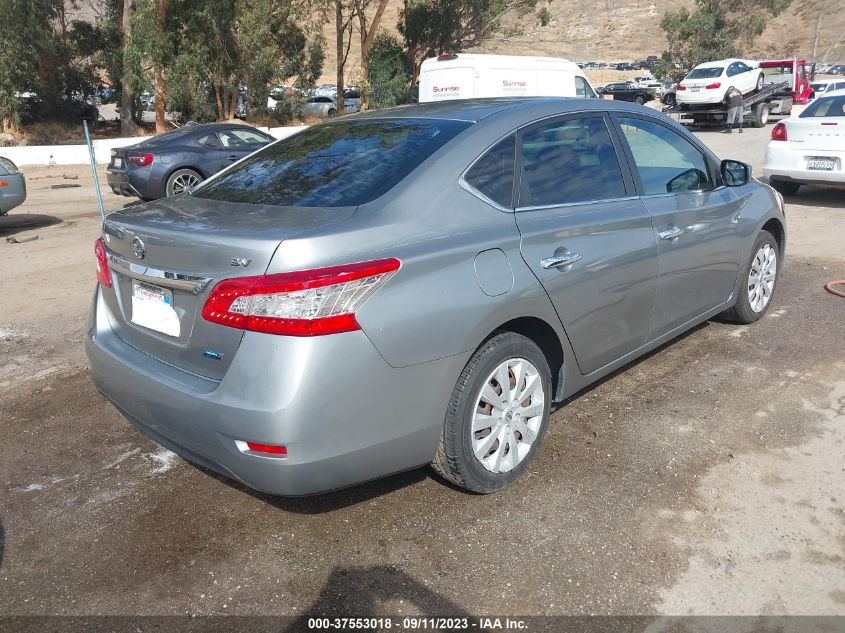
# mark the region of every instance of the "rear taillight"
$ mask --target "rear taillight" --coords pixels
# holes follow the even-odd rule
[[[154,156],[151,154],[135,154],[131,153],[127,155],[127,162],[135,165],[140,167],[144,167],[149,165],[153,162]]]
[[[401,267],[401,261],[392,258],[319,269],[224,280],[215,286],[205,304],[202,313],[204,320],[230,327],[247,330],[288,336],[316,336],[359,330],[354,311]]]
[[[719,82],[715,82],[713,83],[705,86],[705,89],[717,89],[721,87],[721,83]]]
[[[782,122],[778,122],[772,130],[771,140],[776,141],[787,141],[788,137],[786,125]]]
[[[100,284],[106,287],[112,287],[112,282],[107,257],[106,250],[102,238],[98,238],[95,242],[94,250],[95,254],[97,270],[97,279]]]
[[[678,85],[676,88],[677,91],[683,91],[687,89],[686,87],[682,85]]]

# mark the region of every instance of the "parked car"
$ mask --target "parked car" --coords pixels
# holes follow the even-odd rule
[[[638,87],[634,82],[621,82],[619,83],[611,83],[601,89],[600,93],[602,97],[609,96],[615,100],[619,100],[633,102],[642,105],[654,99],[654,91],[650,89]]]
[[[825,74],[832,75],[845,75],[845,64],[838,64],[829,66]]]
[[[334,117],[337,113],[337,104],[334,98],[327,96],[311,96],[305,102],[304,107],[304,111],[307,115],[319,117]]]
[[[810,85],[813,91],[814,97],[819,97],[825,95],[828,91],[832,91],[845,89],[845,79],[840,80],[820,80],[812,82]]]
[[[427,464],[455,485],[485,494],[508,486],[531,464],[547,429],[552,403],[561,403],[602,377],[717,314],[743,324],[761,319],[773,302],[785,241],[782,199],[770,187],[751,178],[748,164],[719,160],[702,142],[664,114],[617,101],[525,98],[420,104],[360,114],[319,124],[265,148],[184,195],[107,215],[95,248],[99,281],[85,344],[95,385],[138,429],[184,457],[259,490],[285,495],[314,494]]]
[[[716,104],[724,102],[727,91],[732,87],[738,90],[743,94],[748,94],[763,87],[765,76],[762,71],[743,60],[735,59],[728,59],[704,63],[697,66],[680,82],[676,89],[676,102],[681,105],[702,104]]]
[[[344,104],[347,112],[356,112],[360,111],[361,97],[360,89],[356,88],[351,88],[344,91]]]
[[[827,92],[817,98],[797,116],[781,121],[773,128],[771,138],[766,150],[763,167],[764,174],[775,189],[786,196],[794,196],[802,185],[845,185],[845,90]]]
[[[4,157],[0,157],[0,215],[5,215],[11,210],[20,205],[26,200],[26,185],[24,175],[10,159]]]
[[[115,194],[151,200],[182,193],[225,167],[274,141],[273,137],[250,126],[237,124],[188,124],[179,129],[158,135],[134,145],[112,150],[110,163],[107,169],[107,182]]]

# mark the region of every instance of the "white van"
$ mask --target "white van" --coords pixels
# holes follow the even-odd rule
[[[460,54],[443,54],[438,57],[426,59],[421,65],[419,89],[419,102],[428,102],[457,99],[503,97],[550,96],[598,98],[583,72],[574,62],[564,59],[536,57],[458,53]]]

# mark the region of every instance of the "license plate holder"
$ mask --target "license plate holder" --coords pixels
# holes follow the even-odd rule
[[[701,90],[701,88],[699,87],[693,87],[689,89],[691,90],[689,91],[694,92],[700,92]]]
[[[832,171],[835,167],[835,159],[831,157],[820,157],[814,156],[812,157],[808,157],[808,170],[821,171]]]
[[[133,280],[132,285],[132,315],[131,322],[142,327],[173,337],[179,337],[181,329],[180,319],[174,307],[172,290],[150,284]]]
[[[113,166],[116,168],[122,168],[123,166],[123,159],[120,157],[114,157],[113,160]]]

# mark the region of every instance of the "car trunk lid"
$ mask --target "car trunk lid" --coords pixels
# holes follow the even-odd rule
[[[791,119],[786,122],[788,141],[794,149],[805,151],[840,151],[845,145],[845,117],[812,117]]]
[[[182,195],[109,215],[104,222],[104,238],[113,284],[111,288],[103,288],[103,296],[116,320],[111,324],[117,336],[130,345],[172,366],[213,379],[222,379],[242,338],[243,331],[207,322],[202,317],[202,307],[212,288],[221,279],[264,274],[280,242],[306,230],[348,218],[356,208],[297,208],[224,202]]]

